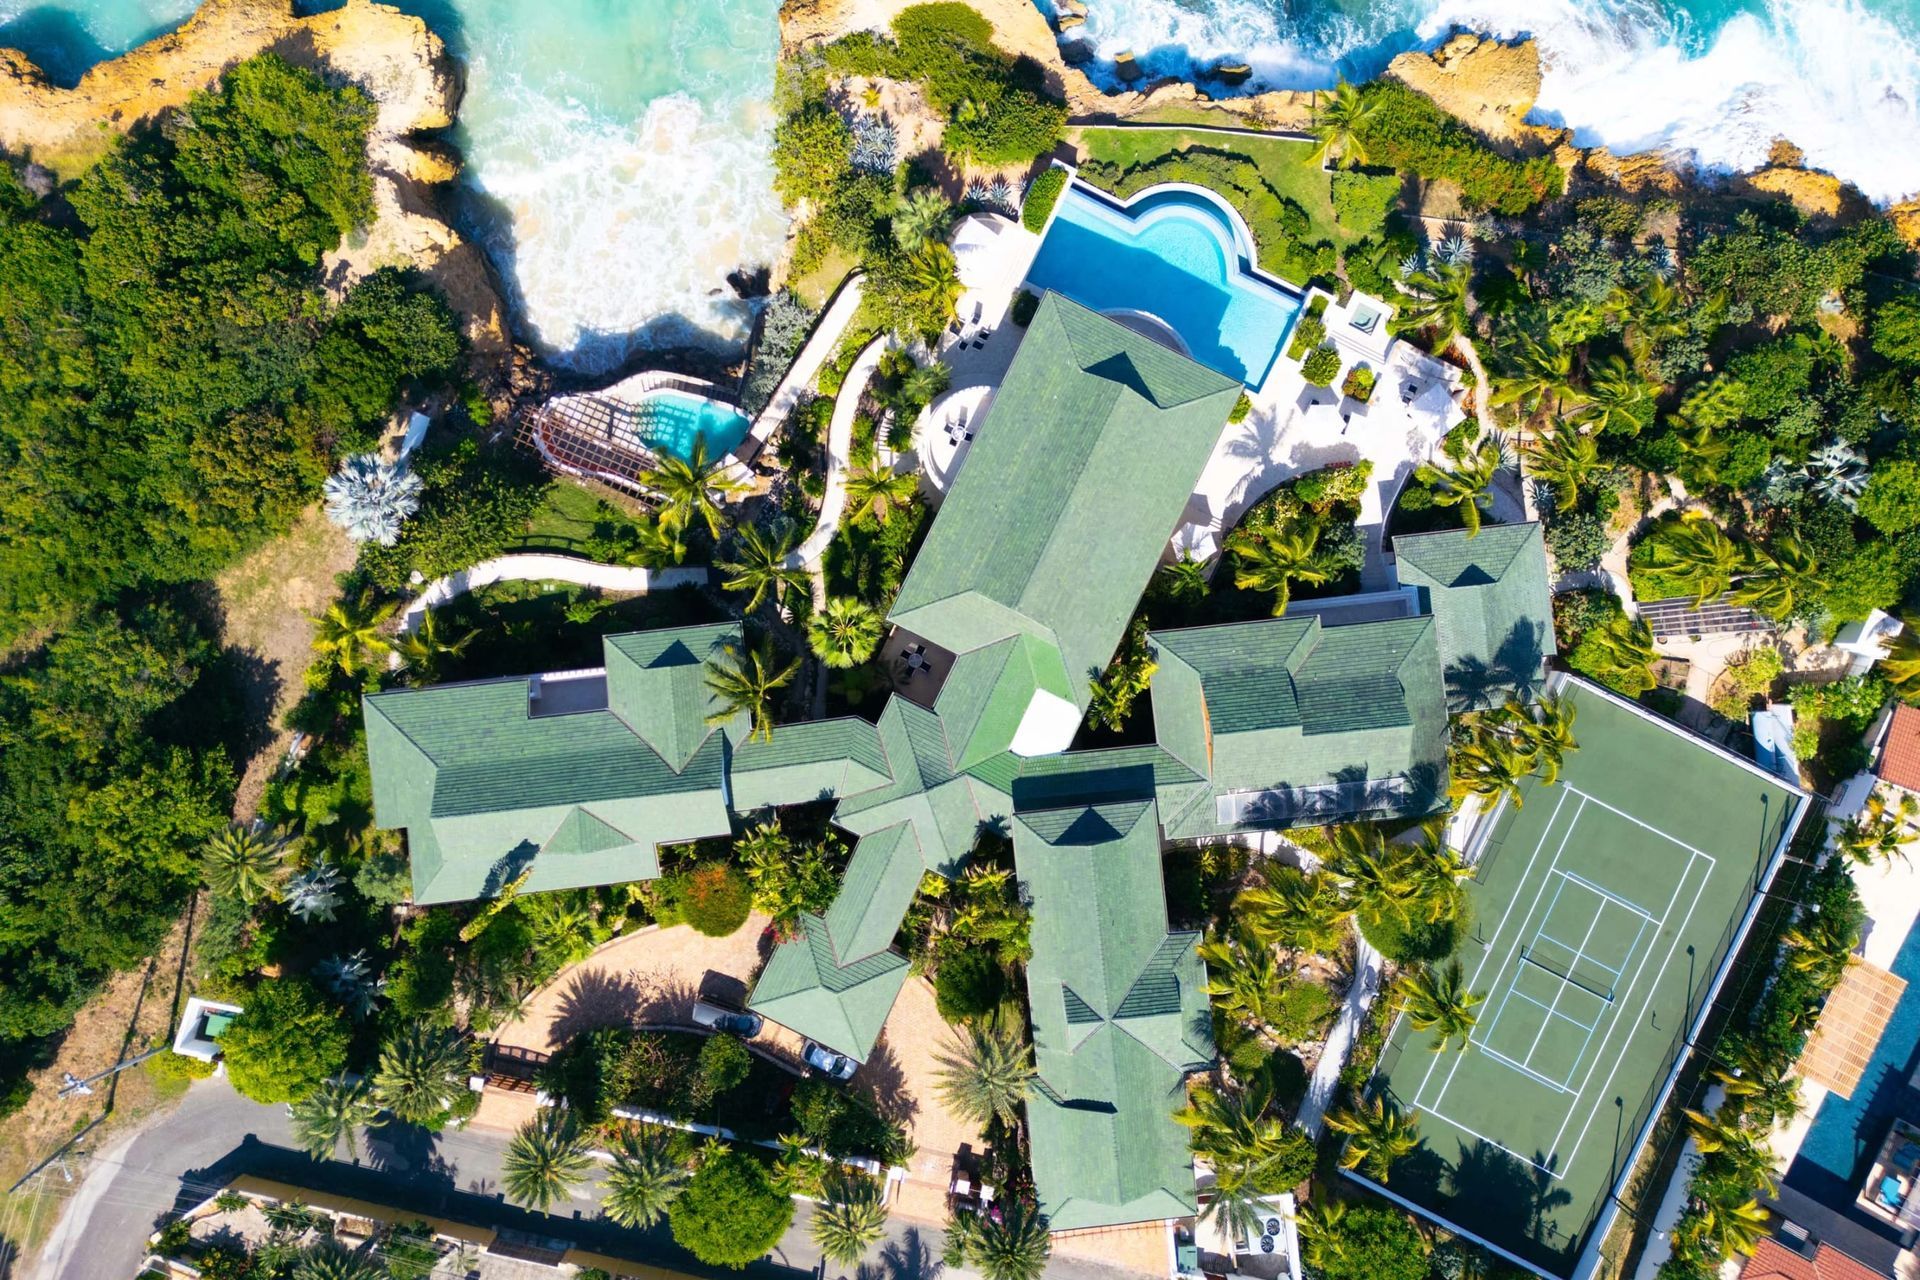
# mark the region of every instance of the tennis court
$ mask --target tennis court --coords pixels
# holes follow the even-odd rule
[[[1431,1036],[1399,1024],[1381,1061],[1381,1083],[1404,1110],[1417,1112],[1422,1148],[1395,1167],[1389,1189],[1418,1208],[1478,1236],[1549,1276],[1573,1275],[1615,1182],[1630,1163],[1698,1014],[1707,1002],[1800,808],[1801,795],[1784,783],[1588,686],[1569,683],[1564,693],[1577,708],[1573,751],[1556,786],[1527,782],[1521,803],[1500,814],[1468,884],[1474,923],[1457,957],[1481,1003],[1468,1050],[1433,1054]]]

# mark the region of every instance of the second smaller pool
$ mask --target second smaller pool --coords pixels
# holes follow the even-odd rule
[[[750,431],[750,419],[737,408],[683,391],[664,389],[647,393],[638,406],[638,432],[642,441],[652,450],[690,461],[696,440],[704,441],[706,461],[714,463],[735,451]]]

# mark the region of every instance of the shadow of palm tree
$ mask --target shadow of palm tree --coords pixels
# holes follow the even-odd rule
[[[629,1023],[636,1019],[647,993],[632,977],[596,969],[582,969],[574,974],[562,994],[549,1031],[550,1044],[563,1044],[582,1032],[602,1027]]]
[[[919,1227],[909,1227],[898,1241],[889,1241],[882,1249],[877,1262],[862,1262],[853,1280],[932,1280],[943,1273],[944,1266],[923,1237]]]
[[[871,1055],[862,1067],[858,1078],[876,1108],[889,1119],[904,1125],[911,1125],[920,1110],[919,1102],[908,1089],[900,1062],[884,1030]]]

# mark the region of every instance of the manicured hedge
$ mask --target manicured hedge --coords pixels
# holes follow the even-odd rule
[[[1067,174],[1059,168],[1050,167],[1035,178],[1030,185],[1022,209],[1022,222],[1027,229],[1037,234],[1045,228],[1047,221],[1065,186]]]

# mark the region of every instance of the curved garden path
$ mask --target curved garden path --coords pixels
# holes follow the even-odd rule
[[[826,596],[824,577],[817,565],[836,534],[846,509],[846,483],[853,425],[864,392],[891,339],[883,335],[870,343],[856,357],[836,398],[828,432],[826,488],[817,525],[800,547],[786,558],[787,567],[808,569],[812,576],[815,609],[824,607]]]
[[[764,444],[787,417],[803,393],[814,384],[820,369],[835,350],[859,308],[864,292],[864,277],[857,271],[846,277],[809,337],[754,422],[750,435]]]
[[[427,584],[407,606],[400,620],[400,633],[411,634],[426,613],[476,588],[504,581],[557,581],[627,593],[644,593],[687,585],[706,585],[711,571],[705,566],[653,569],[600,563],[577,557],[548,554],[517,554],[490,559]]]

